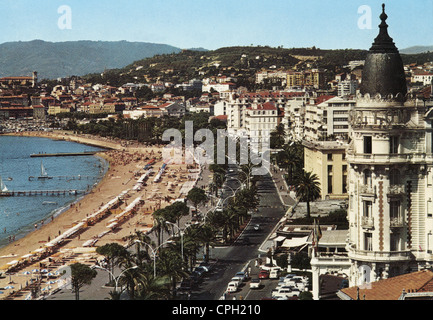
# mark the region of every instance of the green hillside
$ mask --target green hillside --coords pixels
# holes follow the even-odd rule
[[[106,69],[119,68],[141,59],[154,56],[156,54],[163,54],[177,52],[182,50],[168,45],[150,43],[138,42],[116,41],[112,42],[98,41],[81,41],[59,42],[56,43],[37,40],[26,42],[14,42],[4,43],[0,45],[0,76],[29,76],[34,71],[38,71],[40,79],[51,79],[75,75],[80,76],[95,72],[102,72]]]

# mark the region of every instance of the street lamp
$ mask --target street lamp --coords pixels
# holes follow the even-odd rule
[[[184,248],[183,241],[184,231],[192,225],[190,225],[182,229],[174,223],[167,221],[164,223],[169,224],[175,226],[177,228],[181,238],[181,249],[182,263],[184,260]]]
[[[134,266],[127,269],[126,269],[119,274],[118,277],[115,277],[113,273],[109,270],[100,266],[95,266],[95,268],[103,270],[108,272],[113,278],[115,282],[115,291],[117,294],[118,282],[118,281],[123,274],[127,271],[138,268],[138,266]]]
[[[168,243],[173,243],[173,241],[171,240],[169,240],[163,243],[159,246],[155,248],[154,248],[150,245],[147,243],[137,239],[133,242],[138,243],[144,244],[149,247],[152,252],[152,256],[154,267],[154,278],[156,278],[156,256],[158,249]]]

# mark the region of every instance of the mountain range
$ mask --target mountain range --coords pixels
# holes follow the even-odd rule
[[[38,79],[53,79],[70,76],[82,76],[95,73],[100,73],[108,69],[119,69],[132,64],[137,61],[163,54],[176,54],[182,52],[182,49],[170,45],[142,42],[114,41],[87,41],[49,42],[40,40],[0,43],[0,77],[11,76],[30,76],[33,71],[38,71]],[[433,46],[416,46],[400,50],[401,53],[409,55],[433,51]],[[203,48],[192,48],[191,51],[208,52]]]
[[[400,53],[405,54],[417,54],[431,52],[433,51],[433,46],[415,46],[400,50]]]
[[[140,42],[114,41],[80,41],[58,42],[50,42],[39,40],[25,42],[8,42],[0,45],[0,77],[11,76],[30,76],[33,71],[38,71],[38,79],[52,79],[74,75],[79,76],[91,73],[97,73],[102,72],[106,69],[113,69],[120,68],[142,59],[160,54],[180,53],[182,50],[171,45]]]

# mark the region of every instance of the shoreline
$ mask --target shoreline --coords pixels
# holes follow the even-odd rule
[[[87,197],[92,194],[95,189],[102,183],[107,176],[111,165],[109,159],[103,156],[102,152],[99,152],[93,156],[100,158],[105,162],[104,167],[105,174],[101,177],[99,179],[98,183],[92,187],[92,190],[85,194],[80,196],[69,204],[57,208],[52,210],[50,214],[45,217],[44,220],[45,221],[52,217],[55,218],[50,220],[47,224],[52,224],[56,221],[54,220],[70,210],[74,206],[85,199]],[[22,236],[18,238],[14,241],[8,244],[0,246],[0,268],[4,263],[3,259],[5,251],[13,251],[13,248],[21,245],[20,242],[24,242],[26,237],[30,237],[34,232],[39,230],[45,226],[44,225],[36,230],[32,230],[27,232]],[[33,138],[35,137],[56,140],[59,136],[52,137],[48,135],[33,133],[34,132],[27,132],[29,133],[4,134],[4,136],[26,137]],[[79,138],[72,142],[79,143]],[[99,145],[93,144],[93,146],[98,147],[103,147]],[[1,275],[1,269],[0,272]]]
[[[96,253],[96,241],[98,246],[114,242],[124,245],[127,237],[139,231],[146,232],[153,228],[153,219],[152,214],[154,210],[170,204],[172,200],[177,198],[184,183],[191,180],[188,173],[188,165],[169,165],[167,171],[159,183],[150,182],[150,177],[147,185],[137,189],[133,188],[137,181],[139,173],[151,157],[155,159],[153,174],[154,176],[163,164],[161,148],[157,146],[146,146],[126,141],[110,141],[104,138],[67,134],[62,130],[52,132],[31,132],[6,135],[25,137],[35,137],[64,140],[78,143],[89,142],[96,146],[110,150],[95,154],[107,162],[106,172],[98,184],[94,185],[91,191],[56,217],[39,227],[22,238],[0,248],[0,273],[4,272],[4,267],[13,262],[20,261],[26,256],[34,256],[36,252],[45,250],[47,245],[63,233],[86,220],[106,204],[123,192],[128,191],[125,199],[116,210],[112,210],[93,224],[85,225],[78,234],[68,237],[46,257],[53,257],[56,262],[67,256],[75,256],[74,262],[95,263],[99,257]],[[124,208],[135,200],[140,200],[138,205],[131,214],[114,229],[109,228],[110,224]],[[24,269],[20,269],[13,278],[13,282],[21,281],[21,286],[26,277],[17,276]],[[29,261],[29,267],[40,264],[41,260]],[[0,288],[6,286],[7,279],[0,279]],[[93,244],[89,246],[83,245],[89,242]],[[0,296],[1,300],[7,293]]]

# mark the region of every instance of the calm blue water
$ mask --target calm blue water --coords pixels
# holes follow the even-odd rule
[[[9,191],[32,190],[86,190],[99,182],[105,174],[108,167],[106,161],[100,158],[92,156],[41,158],[31,158],[30,154],[47,153],[54,153],[96,151],[102,149],[76,143],[64,141],[55,141],[50,139],[19,137],[0,136],[0,174]],[[0,247],[7,245],[10,237],[15,236],[16,241],[34,229],[34,225],[41,222],[59,214],[72,203],[76,202],[82,195],[72,195],[68,194],[64,196],[40,196],[0,197]],[[37,180],[29,181],[30,176],[38,177],[41,172],[41,160],[48,175],[54,177],[52,180]],[[59,180],[58,176],[76,176],[75,180],[63,178]],[[80,174],[81,180],[77,179]]]

